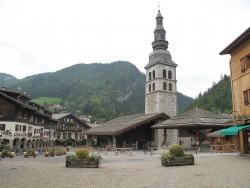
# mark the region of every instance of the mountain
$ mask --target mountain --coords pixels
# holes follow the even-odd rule
[[[231,113],[232,111],[232,102],[231,85],[231,81],[230,76],[224,75],[225,76],[221,76],[220,82],[212,84],[214,85],[202,94],[200,93],[198,97],[187,107],[187,110],[193,108],[193,107],[197,107],[216,113]]]
[[[66,107],[72,114],[88,114],[94,116],[94,118],[104,118],[108,120],[118,116],[126,115],[136,113],[144,112],[145,104],[145,74],[139,71],[136,66],[128,62],[120,61],[107,64],[102,64],[98,63],[90,64],[77,64],[52,73],[46,73],[34,75],[16,81],[15,83],[7,84],[8,88],[25,92],[32,98],[51,97],[61,98],[63,100],[59,103]],[[178,92],[179,112],[185,108],[193,99]]]
[[[10,84],[17,81],[18,79],[13,76],[9,74],[4,73],[0,73],[0,87],[2,85],[3,86],[7,84]]]

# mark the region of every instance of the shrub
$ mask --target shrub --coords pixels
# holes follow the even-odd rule
[[[77,158],[76,155],[66,155],[66,164],[65,162],[66,167],[74,166]]]
[[[54,148],[49,148],[48,151],[48,155],[50,156],[54,156],[55,154]]]
[[[165,165],[168,164],[170,159],[172,159],[176,156],[174,156],[169,153],[163,153],[160,158],[163,166],[167,166]]]
[[[36,151],[33,149],[30,148],[26,149],[24,153],[24,157],[26,157],[31,156],[36,157],[37,155]]]
[[[102,159],[101,156],[92,154],[93,155],[89,156],[89,160],[92,161],[98,161],[98,162]]]
[[[54,148],[55,155],[58,156],[65,155],[66,153],[66,148],[60,147],[58,146]]]
[[[1,149],[10,150],[11,147],[10,144],[0,144],[0,147]]]
[[[89,157],[89,150],[84,148],[82,149],[78,149],[75,153],[77,157],[77,158],[81,159],[85,159]]]
[[[183,148],[181,148],[183,147],[177,144],[173,145],[172,145],[169,150],[169,153],[172,155],[176,157],[180,157],[185,155],[184,152]]]
[[[1,152],[1,156],[2,158],[6,157],[10,157],[11,154],[9,153],[12,153],[8,150],[4,150]]]
[[[184,156],[186,156],[193,159],[194,161],[194,157],[193,154],[189,153]]]

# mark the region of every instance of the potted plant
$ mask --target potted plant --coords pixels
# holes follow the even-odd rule
[[[28,150],[27,148],[23,154],[26,159],[28,157],[31,156],[35,157],[39,154],[33,149],[28,148]]]
[[[12,158],[15,156],[15,152],[8,150],[3,150],[1,153],[1,158],[9,157]]]
[[[194,165],[194,156],[191,154],[185,154],[183,149],[181,145],[176,144],[171,146],[168,153],[166,153],[162,154],[160,158],[161,160],[162,165],[167,167],[168,166],[185,165]]]
[[[66,167],[81,168],[98,168],[100,164],[101,156],[92,154],[92,155],[89,154],[89,150],[84,148],[80,149],[79,149],[75,152],[75,156],[74,154],[70,155],[66,155],[66,164],[65,162]]]
[[[53,157],[55,155],[55,151],[54,147],[52,148],[48,148],[45,152],[45,157],[49,157],[49,156]]]

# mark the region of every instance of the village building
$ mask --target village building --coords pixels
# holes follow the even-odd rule
[[[131,147],[133,150],[144,149],[151,147],[155,147],[159,144],[155,138],[155,134],[153,129],[151,129],[151,126],[157,123],[161,122],[166,119],[170,117],[163,113],[154,113],[146,115],[142,113],[141,114],[137,114],[120,117],[107,122],[103,124],[98,127],[95,127],[87,131],[86,134],[92,138],[95,142],[90,146],[95,146],[106,147],[106,146],[114,148],[118,147],[119,148]]]
[[[227,117],[210,112],[196,107],[183,113],[173,117],[159,124],[152,126],[152,128],[157,129],[164,129],[164,132],[168,131],[172,129],[178,129],[178,144],[182,145],[183,147],[184,148],[189,149],[196,146],[196,142],[200,142],[199,143],[208,141],[207,135],[208,133],[228,127],[224,123],[230,119]],[[170,140],[167,136],[167,134],[164,134],[164,140],[168,141],[167,142],[167,145],[170,145]]]
[[[64,113],[60,114],[53,114],[52,117],[58,121],[58,124],[56,128],[56,141],[55,139],[56,145],[69,146],[77,146],[86,144],[86,138],[85,131],[91,128],[88,124],[70,113]]]
[[[231,58],[229,63],[230,67],[231,83],[232,96],[233,112],[233,117],[231,122],[227,122],[227,124],[235,127],[230,127],[228,132],[223,135],[229,137],[235,135],[235,134],[239,136],[239,147],[241,153],[249,153],[249,145],[250,139],[249,141],[250,129],[249,131],[250,123],[250,26],[230,44],[226,48],[220,52],[220,55],[230,54]]]
[[[176,115],[178,111],[177,106],[176,68],[177,64],[173,62],[170,52],[168,50],[168,42],[165,37],[166,32],[163,26],[163,18],[159,9],[156,19],[156,27],[154,31],[154,40],[152,44],[153,51],[149,54],[149,63],[145,66],[146,72],[145,103],[145,113],[126,116],[117,118],[101,125],[99,127],[95,127],[87,131],[86,134],[96,141],[98,146],[103,146],[112,144],[113,148],[118,147],[124,147],[128,146],[134,149],[140,149],[152,147],[160,148],[164,145],[163,134],[164,134],[163,130],[151,129],[152,126],[161,122],[171,117]],[[177,130],[167,132],[172,139],[170,143],[177,143]]]
[[[11,91],[5,88],[1,88],[0,91],[0,140],[1,144],[9,144],[13,150],[17,152],[21,151],[28,147],[33,148],[39,149],[44,147],[53,146],[54,142],[55,129],[58,121],[52,118],[52,113],[43,107],[38,104],[31,102],[31,99],[22,93]]]

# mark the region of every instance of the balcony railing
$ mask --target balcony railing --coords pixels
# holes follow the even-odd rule
[[[81,132],[84,131],[80,128],[56,128],[56,131],[67,132]]]
[[[31,125],[40,126],[45,126],[45,124],[41,122],[39,123],[37,123],[30,121],[26,118],[21,118],[23,117],[19,118],[14,116],[3,116],[5,117],[0,117],[0,121],[13,121],[21,123],[26,123]]]

